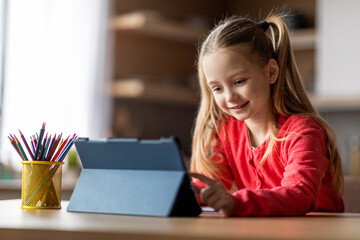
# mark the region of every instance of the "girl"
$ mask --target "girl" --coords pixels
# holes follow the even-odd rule
[[[344,206],[341,194],[343,179],[341,160],[336,143],[336,137],[332,129],[318,114],[310,102],[302,85],[290,43],[288,30],[284,21],[285,16],[271,15],[264,21],[257,23],[247,18],[233,17],[223,21],[213,29],[201,46],[198,59],[198,74],[202,96],[194,131],[191,168],[193,177],[197,179],[193,183],[201,201],[216,210],[221,210],[226,216],[240,216],[303,215],[311,211],[327,211],[344,212]],[[230,193],[234,182],[238,191]]]

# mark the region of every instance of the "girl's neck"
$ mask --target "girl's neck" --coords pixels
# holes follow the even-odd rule
[[[248,128],[249,132],[249,138],[250,142],[253,147],[257,147],[261,145],[267,138],[269,133],[268,128],[268,121],[257,121],[245,120],[245,122]]]

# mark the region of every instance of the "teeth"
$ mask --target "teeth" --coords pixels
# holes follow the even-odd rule
[[[240,106],[240,108],[246,105],[246,102]]]
[[[239,109],[243,107],[247,104],[247,102],[243,103],[245,104],[239,105],[232,107],[232,109]]]

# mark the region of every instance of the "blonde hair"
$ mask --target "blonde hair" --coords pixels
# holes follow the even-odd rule
[[[284,19],[287,15],[279,15],[273,14],[264,19],[269,26],[265,32],[259,24],[248,18],[238,17],[234,17],[228,18],[220,22],[210,33],[202,44],[199,50],[197,66],[198,70],[198,76],[201,92],[201,101],[199,107],[194,129],[192,146],[191,169],[193,171],[201,172],[208,176],[219,179],[220,162],[216,162],[210,160],[211,154],[211,150],[214,145],[216,138],[220,138],[220,134],[221,124],[227,117],[216,104],[212,93],[207,85],[206,79],[204,75],[201,62],[204,56],[219,49],[226,48],[235,47],[240,44],[245,44],[250,47],[250,51],[261,61],[259,62],[266,65],[271,58],[275,58],[279,66],[279,75],[277,81],[271,85],[271,89],[272,113],[269,122],[269,135],[268,145],[262,160],[262,164],[271,152],[276,142],[281,140],[276,137],[278,132],[277,124],[277,120],[280,115],[287,116],[298,114],[305,114],[315,119],[323,129],[327,138],[327,145],[329,152],[329,169],[333,175],[333,186],[338,192],[342,191],[343,185],[343,174],[340,155],[337,145],[336,135],[328,123],[322,119],[311,103],[303,86],[295,60],[292,48],[290,41],[289,32]]]

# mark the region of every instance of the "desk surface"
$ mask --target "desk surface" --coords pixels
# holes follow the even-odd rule
[[[26,210],[20,208],[21,200],[1,200],[0,205],[0,239],[33,239],[40,240],[45,239],[49,240],[66,239],[131,239],[161,239],[217,239],[221,240],[232,239],[328,239],[360,239],[360,214],[313,213],[302,217],[277,217],[257,218],[253,217],[243,218],[225,218],[217,215],[203,215],[197,218],[167,218],[114,215],[79,213],[67,212],[66,208],[69,202],[63,201],[61,210]]]

